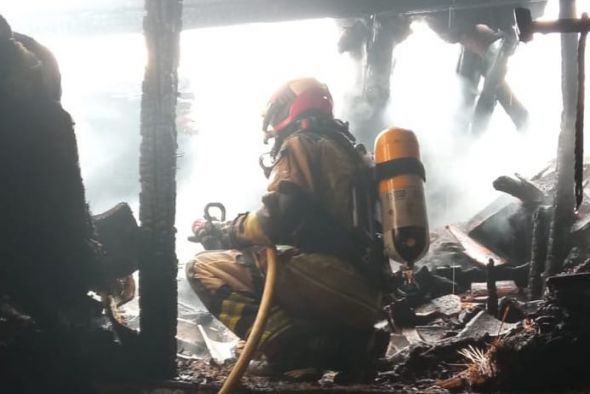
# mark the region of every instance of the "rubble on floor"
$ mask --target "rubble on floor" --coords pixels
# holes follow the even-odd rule
[[[537,282],[532,281],[533,242],[525,240],[533,236],[533,212],[540,207],[546,207],[552,170],[546,170],[529,181],[502,179],[499,184],[527,202],[506,196],[495,201],[467,222],[451,225],[433,232],[431,249],[411,275],[398,275],[396,288],[389,294],[383,321],[379,323],[380,328],[389,330],[390,340],[386,354],[379,362],[375,378],[365,384],[339,384],[337,371],[325,371],[321,377],[307,382],[292,382],[285,376],[276,378],[245,376],[236,393],[271,392],[296,393],[358,393],[425,392],[429,393],[557,390],[588,388],[585,373],[590,353],[590,206],[586,201],[578,212],[579,218],[572,228],[575,246],[564,261],[564,273],[544,279],[538,271]],[[208,313],[181,299],[178,306],[177,345],[178,378],[173,381],[121,383],[121,379],[96,385],[96,391],[104,393],[213,393],[218,391],[233,366],[238,339]],[[32,345],[37,343],[30,319],[0,300],[0,327],[7,336],[30,335]],[[116,320],[132,329],[139,329],[138,307],[135,299],[121,308]],[[39,349],[38,354],[48,354],[48,360],[55,359],[54,349]],[[540,287],[539,297],[529,290],[533,284]],[[114,323],[114,331],[122,342],[126,342],[117,328]],[[32,371],[43,371],[42,365],[34,365]],[[125,371],[122,365],[108,370]]]
[[[499,198],[466,223],[454,224],[433,232],[431,251],[419,264],[411,280],[402,281],[390,299],[387,310],[390,317],[379,324],[391,330],[389,347],[374,381],[367,385],[343,386],[334,383],[334,372],[326,372],[321,379],[308,383],[293,383],[283,380],[245,376],[241,392],[277,391],[284,392],[423,392],[545,390],[587,387],[585,380],[585,367],[590,356],[590,250],[590,204],[584,203],[578,213],[579,219],[571,230],[577,242],[564,263],[565,273],[547,279],[543,297],[532,297],[527,288],[530,284],[533,225],[533,214],[538,208],[547,206],[555,172],[549,167],[530,179],[502,177],[495,183],[496,187],[512,195]],[[231,360],[221,365],[205,358],[180,360],[181,381],[199,385],[199,391],[218,388],[231,367]],[[585,174],[590,174],[590,166],[585,166]]]
[[[407,311],[397,314],[396,326],[414,326],[400,329],[393,336],[388,357],[389,369],[380,373],[381,381],[410,383],[420,379],[436,379],[434,386],[454,391],[533,390],[555,388],[586,387],[584,368],[590,356],[590,332],[587,328],[590,321],[590,250],[587,245],[590,238],[590,205],[586,200],[577,212],[579,218],[571,230],[575,244],[564,263],[565,273],[546,279],[545,294],[537,299],[528,290],[533,270],[530,263],[532,258],[533,214],[537,208],[547,206],[555,172],[549,167],[528,181],[521,177],[500,177],[493,186],[518,198],[503,196],[495,201],[466,223],[451,225],[435,233],[429,254],[420,262],[422,275],[415,274],[416,290],[408,304],[407,289],[391,309],[403,307]],[[447,295],[433,300],[427,300],[449,286],[443,279],[452,281],[454,301],[459,299],[459,308],[442,310],[438,305],[448,305]],[[588,179],[590,167],[585,165],[584,172]],[[423,321],[427,315],[431,321]],[[399,300],[405,297],[405,304]]]

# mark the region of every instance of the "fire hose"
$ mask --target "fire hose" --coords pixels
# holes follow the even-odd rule
[[[220,389],[219,394],[230,394],[244,373],[258,345],[266,324],[273,297],[276,280],[276,247],[273,245],[266,248],[266,257],[267,265],[266,276],[260,305],[253,325],[243,350],[235,365]],[[212,223],[215,221],[225,221],[226,213],[225,206],[221,203],[217,202],[207,203],[204,209],[204,217],[207,222]],[[217,208],[220,212],[220,220],[210,212],[212,208]],[[204,242],[193,235],[187,239],[192,242]]]
[[[237,384],[245,371],[257,347],[265,327],[273,296],[276,279],[276,249],[274,245],[266,249],[267,265],[266,277],[260,306],[258,310],[256,318],[242,353],[220,390],[218,394],[226,394],[231,393],[236,384]]]

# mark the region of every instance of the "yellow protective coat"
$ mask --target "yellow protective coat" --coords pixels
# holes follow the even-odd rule
[[[260,346],[264,349],[265,344],[288,329],[291,321],[305,321],[315,325],[340,329],[370,330],[376,321],[381,301],[381,293],[358,272],[353,263],[331,255],[315,253],[303,254],[291,247],[279,251],[276,291],[276,306],[271,313],[265,335]],[[281,181],[288,181],[296,184],[308,192],[343,226],[349,230],[352,226],[352,205],[351,188],[357,165],[346,150],[333,140],[319,134],[311,135],[303,131],[293,134],[283,142],[277,161],[270,176],[269,192],[276,192]],[[247,251],[209,251],[198,254],[187,266],[187,276],[197,293],[203,292],[203,287],[211,292],[228,287],[233,291],[257,299],[259,295],[251,269],[243,262],[245,253],[254,253],[257,268],[264,276],[265,269],[264,252],[259,246],[270,245],[271,234],[265,234],[257,212],[250,212],[242,219],[236,235],[239,241],[245,244],[256,245]],[[240,332],[240,314],[248,309],[247,303],[236,300],[221,303],[216,312],[221,321],[240,336],[245,336],[247,332]]]

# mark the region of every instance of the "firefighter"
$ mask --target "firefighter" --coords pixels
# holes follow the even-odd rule
[[[332,97],[326,85],[311,78],[290,81],[273,95],[264,114],[263,127],[266,141],[274,138],[274,145],[270,153],[274,162],[266,171],[269,178],[268,193],[262,197],[262,206],[259,210],[238,215],[233,221],[224,223],[198,220],[192,225],[195,236],[208,250],[196,255],[186,266],[186,273],[191,286],[211,313],[242,339],[247,337],[256,316],[265,275],[265,246],[279,245],[275,300],[258,348],[263,357],[264,373],[281,374],[287,371],[315,368],[319,372],[325,369],[336,369],[349,378],[362,379],[367,376],[365,367],[377,358],[379,337],[373,327],[377,320],[381,304],[381,292],[366,264],[367,244],[361,234],[366,234],[354,209],[361,175],[367,164],[357,149],[347,124],[334,118]]]

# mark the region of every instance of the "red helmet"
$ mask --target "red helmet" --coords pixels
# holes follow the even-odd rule
[[[264,115],[263,128],[268,137],[272,137],[278,134],[294,122],[304,117],[304,115],[319,114],[323,114],[333,118],[333,99],[327,86],[313,78],[305,78],[291,81],[287,83],[274,94],[269,101]]]

